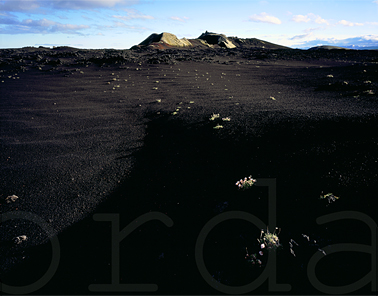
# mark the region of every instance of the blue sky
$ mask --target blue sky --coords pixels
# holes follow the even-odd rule
[[[263,1],[245,0],[89,0],[0,0],[0,48],[15,48],[27,46],[71,46],[81,48],[108,48],[125,49],[141,42],[152,33],[170,32],[181,38],[196,38],[205,30],[243,38],[257,38],[271,42],[296,48],[306,48],[322,44],[342,46],[378,46],[378,0],[267,0]]]

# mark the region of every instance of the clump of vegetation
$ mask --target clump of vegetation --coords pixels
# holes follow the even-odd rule
[[[261,267],[263,264],[262,260],[264,255],[264,250],[275,250],[280,247],[281,247],[281,245],[279,241],[278,234],[276,234],[277,226],[275,230],[273,233],[270,233],[268,229],[266,231],[262,230],[261,231],[260,238],[256,240],[258,241],[260,245],[260,249],[259,253],[249,254],[247,247],[246,250],[246,254],[245,259],[250,263]]]
[[[266,232],[263,231],[265,230],[261,230],[260,240],[259,238],[258,241],[260,244],[261,249],[274,250],[280,247],[281,245],[279,241],[279,238],[277,233],[276,235],[276,231],[278,228],[276,227],[275,231],[272,233],[271,234],[267,228]]]
[[[328,203],[330,203],[334,202],[340,198],[336,196],[332,193],[328,193],[326,194],[323,195],[323,194],[320,195],[320,199],[327,199],[328,201]]]
[[[373,95],[375,94],[373,90],[367,90],[363,92],[364,94]]]
[[[254,185],[257,181],[257,180],[252,178],[252,176],[247,177],[249,178],[245,177],[244,179],[241,179],[234,184],[237,186],[239,187],[237,188],[244,190],[248,189]]]
[[[214,120],[220,121],[217,119],[220,119],[225,122],[232,120],[228,117],[220,118],[220,114],[217,114],[213,113],[209,119],[211,121],[216,121]],[[214,129],[222,129],[223,127],[223,125],[217,124],[217,125],[212,128]]]
[[[257,254],[256,253],[254,254],[249,254],[247,247],[246,249],[246,254],[245,258],[247,261],[248,262],[254,265],[262,266],[260,265],[262,265],[262,261],[259,259]]]
[[[218,114],[212,114],[212,115],[209,120],[214,121],[216,119],[220,117],[220,115]]]

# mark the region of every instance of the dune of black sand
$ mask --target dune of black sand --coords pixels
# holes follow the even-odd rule
[[[114,294],[109,287],[102,291],[96,290],[103,284],[149,284],[149,286],[123,286],[115,294],[125,295],[139,292],[143,294],[237,294],[237,289],[252,282],[265,272],[268,253],[261,255],[263,266],[253,266],[245,260],[246,246],[250,253],[259,253],[260,228],[242,219],[227,219],[216,225],[206,238],[203,250],[198,250],[197,240],[203,233],[203,227],[215,217],[241,211],[254,215],[267,224],[270,214],[267,187],[257,185],[246,191],[237,190],[236,181],[250,175],[258,180],[270,179],[276,181],[276,224],[281,230],[279,237],[282,247],[276,254],[276,283],[291,285],[278,288],[278,294],[324,294],[309,278],[306,267],[312,256],[335,244],[348,242],[369,245],[373,243],[369,226],[359,220],[343,219],[320,226],[315,220],[322,215],[347,211],[359,212],[377,222],[376,204],[378,149],[378,71],[376,51],[347,51],[339,50],[312,52],[289,50],[179,50],[121,51],[31,48],[1,51],[1,178],[0,206],[2,214],[0,254],[2,289],[4,293],[47,295]],[[340,252],[320,260],[315,270],[319,281],[328,286],[343,286],[357,281],[372,270],[371,255],[359,252]],[[110,221],[96,221],[115,219],[119,215],[119,230],[135,224],[135,229],[120,242],[120,258],[111,258],[112,229]],[[253,289],[243,288],[242,293],[267,294],[273,292],[268,281]],[[56,266],[47,281],[38,287],[24,287],[45,277],[52,261]],[[368,284],[347,293],[374,295],[374,287]],[[211,282],[205,277],[195,261],[202,253]],[[332,193],[341,198],[331,203],[318,198],[321,193]],[[23,235],[28,239],[17,244],[16,238]],[[6,198],[12,195],[19,197],[14,202]],[[31,221],[31,217],[39,217],[39,222]],[[141,224],[144,216],[151,221]],[[56,252],[56,240],[61,248]],[[213,114],[220,117],[210,121]]]

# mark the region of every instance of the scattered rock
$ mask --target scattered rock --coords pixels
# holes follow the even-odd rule
[[[8,196],[5,200],[7,204],[8,202],[8,204],[16,201],[19,197],[15,195],[10,195],[12,196]]]
[[[14,243],[18,245],[19,244],[23,243],[24,242],[28,240],[26,239],[28,239],[26,235],[20,235],[22,236],[15,237],[13,240]]]

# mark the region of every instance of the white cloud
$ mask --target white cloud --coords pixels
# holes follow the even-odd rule
[[[16,18],[16,17],[10,14],[4,13],[0,13],[0,24],[7,25],[18,24],[19,22]]]
[[[280,24],[282,23],[281,20],[276,17],[273,16],[266,13],[267,12],[263,12],[259,14],[255,14],[249,17],[249,20],[253,22],[260,22],[276,24]]]
[[[181,22],[186,22],[186,20],[190,19],[187,17],[183,17],[181,18],[176,16],[172,16],[171,18],[170,16],[170,19]]]
[[[291,38],[289,38],[289,40],[293,40],[304,39],[312,36],[314,34],[311,32],[309,33],[304,34],[300,35],[297,35]]]
[[[79,31],[90,28],[89,26],[85,25],[68,24],[64,24],[43,18],[38,20],[29,19],[25,19],[21,21],[8,19],[2,19],[0,23],[7,26],[3,27],[1,33],[4,34],[29,34],[27,33],[36,34],[46,34],[59,32],[69,34],[81,34]]]
[[[117,5],[130,5],[138,3],[140,1],[130,0],[55,0],[51,3],[54,8],[71,10],[72,9],[82,9],[103,8],[111,8],[116,6]]]
[[[377,41],[378,41],[378,35],[365,35],[363,36],[360,37],[364,40]]]
[[[374,1],[372,2],[378,4],[378,0],[376,0]]]
[[[63,24],[53,21],[44,18],[44,19],[39,20],[35,20],[27,19],[22,21],[22,25],[26,26],[30,28],[44,29],[48,32],[57,32],[57,31],[66,33],[73,32],[76,30],[80,30],[89,28],[89,26],[85,25]]]
[[[318,27],[314,28],[308,28],[303,31],[305,32],[309,33],[307,32],[312,32],[318,30],[323,30],[325,29],[321,27]]]
[[[337,23],[345,26],[351,26],[349,27],[356,26],[363,26],[363,24],[361,23],[354,23],[349,21],[343,20],[342,20]]]
[[[131,30],[139,32],[144,32],[142,31],[151,30],[145,27],[136,26],[128,25],[122,22],[114,22],[112,26],[106,26],[97,28],[100,30],[101,29],[106,30],[113,29],[117,29],[119,28]]]
[[[57,9],[72,10],[83,9],[106,8],[112,8],[116,6],[124,6],[137,4],[140,0],[52,0],[48,1],[44,0],[2,0],[0,4],[0,10],[5,11],[17,11],[22,12],[35,10],[40,9],[51,9],[49,8]]]
[[[127,15],[115,15],[111,16],[114,18],[120,19],[125,21],[135,19],[154,19],[154,17],[149,15],[145,15],[141,13],[134,9],[125,9],[123,10],[127,12]]]
[[[329,22],[327,20],[323,19],[319,16],[316,16],[315,18],[315,22],[319,24],[324,24],[329,25]]]
[[[378,48],[378,35],[362,35],[364,36],[352,37],[343,39],[329,38],[319,39],[319,38],[307,41],[303,41],[299,44],[296,45],[302,48],[307,48],[315,46],[324,45],[340,46],[341,47],[361,49],[371,47]]]
[[[295,22],[299,23],[302,22],[306,22],[306,23],[310,21],[311,20],[309,16],[307,15],[297,15],[293,16],[292,20]]]
[[[329,25],[329,22],[318,15],[316,15],[312,13],[308,13],[307,15],[295,15],[292,17],[292,21],[299,23],[302,22],[306,22],[306,23],[311,21],[320,24],[324,24]]]
[[[29,11],[34,10],[40,7],[40,1],[32,0],[5,0],[0,2],[0,11],[9,11],[13,12],[20,11]]]

